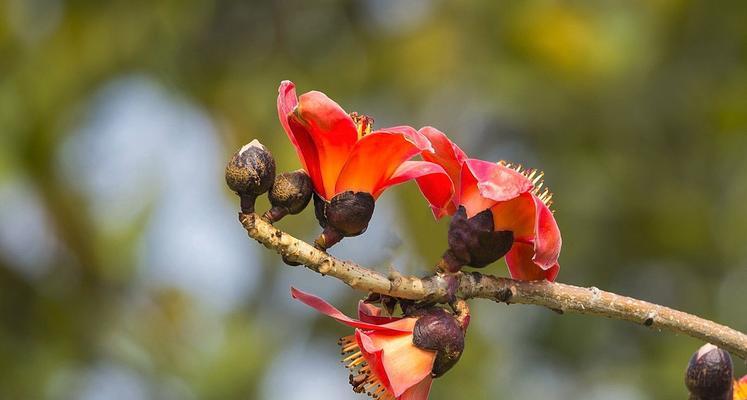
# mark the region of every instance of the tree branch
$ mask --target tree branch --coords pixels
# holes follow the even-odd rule
[[[449,284],[458,284],[456,295],[460,299],[483,298],[499,302],[540,305],[560,313],[569,312],[602,316],[614,319],[630,321],[652,328],[664,329],[683,334],[706,341],[733,353],[743,359],[747,359],[747,335],[731,328],[693,315],[656,304],[600,290],[596,287],[586,288],[544,281],[520,281],[472,272],[460,273],[453,275],[436,274],[422,279],[393,272],[387,276],[349,261],[344,261],[319,250],[307,243],[279,230],[253,213],[245,214],[239,212],[239,219],[251,238],[282,255],[287,260],[297,262],[318,273],[335,277],[355,289],[383,294],[404,299],[421,300],[445,303],[449,301],[448,294]]]

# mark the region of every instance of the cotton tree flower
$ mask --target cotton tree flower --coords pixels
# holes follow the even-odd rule
[[[322,92],[312,91],[297,97],[294,83],[284,80],[280,85],[277,105],[280,122],[296,150],[303,167],[311,179],[315,194],[316,216],[324,230],[316,243],[323,248],[328,248],[344,237],[358,235],[364,232],[373,213],[375,201],[386,188],[416,178],[428,182],[432,181],[426,176],[437,174],[431,179],[442,182],[443,169],[439,166],[426,161],[407,161],[423,152],[433,152],[430,142],[416,130],[407,126],[399,126],[373,131],[373,118],[355,113],[349,114]],[[442,192],[425,194],[431,203],[441,205],[449,200]]]
[[[441,375],[458,361],[464,346],[464,332],[467,326],[461,326],[452,315],[439,308],[428,309],[414,316],[396,317],[386,316],[380,308],[362,301],[358,304],[358,320],[348,317],[322,299],[291,287],[292,297],[354,329],[354,333],[339,339],[343,362],[350,371],[349,382],[356,393],[366,393],[378,399],[391,400],[427,400],[433,378]]]
[[[535,170],[525,170],[505,162],[494,163],[470,158],[442,132],[432,127],[424,127],[419,132],[431,142],[435,152],[421,154],[424,160],[436,163],[443,167],[454,187],[450,203],[430,203],[437,218],[444,215],[453,215],[449,231],[449,248],[440,264],[445,270],[456,271],[463,266],[483,267],[505,256],[512,278],[524,280],[555,279],[559,270],[558,259],[561,247],[561,238],[559,229],[550,208],[552,195],[547,189],[542,189],[542,173]],[[435,179],[418,179],[418,183],[426,198],[443,199],[444,190]]]

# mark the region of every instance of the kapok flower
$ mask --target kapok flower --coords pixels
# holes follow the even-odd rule
[[[388,187],[416,178],[429,182],[433,179],[443,182],[441,166],[425,161],[407,161],[422,152],[433,152],[430,142],[421,134],[411,127],[401,126],[372,131],[373,118],[355,113],[348,114],[335,102],[321,92],[312,91],[297,97],[294,83],[284,80],[280,85],[277,105],[280,121],[296,150],[302,165],[310,177],[314,188],[317,217],[325,231],[316,243],[325,249],[346,236],[354,236],[364,232],[372,215],[375,201]],[[432,204],[445,205],[449,197],[440,192],[424,194]],[[432,179],[426,176],[435,174]]]
[[[299,300],[320,312],[335,319],[340,322],[355,329],[354,333],[339,339],[343,362],[350,371],[349,382],[356,393],[365,392],[377,399],[390,400],[427,400],[434,375],[434,366],[441,351],[416,347],[414,343],[414,331],[427,331],[428,327],[445,324],[418,324],[419,319],[415,317],[392,317],[383,315],[381,309],[371,304],[359,301],[357,320],[348,317],[322,299],[294,288],[290,288],[292,297]],[[458,355],[446,369],[455,363],[463,348],[463,332],[458,324],[453,326],[460,331],[458,335],[447,335],[461,337],[461,343],[457,343]]]
[[[561,247],[561,235],[550,207],[552,196],[548,189],[542,190],[544,173],[531,169],[525,170],[505,162],[493,163],[470,158],[443,133],[433,127],[424,127],[419,132],[430,140],[435,152],[422,154],[423,159],[441,165],[454,186],[452,201],[439,208],[439,204],[431,203],[435,216],[454,215],[449,230],[449,248],[439,266],[450,271],[455,271],[464,265],[483,267],[504,256],[512,278],[524,280],[555,279],[559,270],[558,258]],[[421,189],[427,198],[442,198],[445,189],[433,185],[434,180],[417,179]]]
[[[734,384],[733,393],[733,400],[747,400],[747,374],[739,380],[735,380]]]

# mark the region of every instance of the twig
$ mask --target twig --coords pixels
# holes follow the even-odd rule
[[[731,328],[693,315],[656,304],[600,290],[595,287],[587,288],[544,281],[520,281],[472,272],[456,274],[458,281],[457,299],[478,298],[490,299],[499,302],[541,305],[559,313],[569,312],[601,316],[634,322],[651,328],[664,329],[698,338],[727,350],[743,359],[747,359],[747,335]],[[239,213],[239,219],[251,238],[276,251],[287,260],[297,262],[318,273],[335,277],[355,289],[383,294],[404,299],[433,301],[445,303],[449,301],[447,289],[450,279],[440,273],[424,278],[394,274],[387,276],[349,261],[344,261],[317,249],[307,243],[279,230],[253,213],[247,214]]]

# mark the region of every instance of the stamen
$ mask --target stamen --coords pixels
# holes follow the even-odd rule
[[[355,336],[351,335],[339,339],[338,343],[342,348],[341,352],[343,356],[342,362],[352,372],[349,376],[349,381],[355,393],[364,393],[378,400],[395,400],[395,397],[390,393],[386,387],[372,371],[356,341]]]
[[[361,356],[361,352],[359,351],[357,352],[352,354],[348,356],[342,360],[343,363],[351,360],[359,358]]]
[[[544,172],[533,168],[526,169],[520,164],[513,164],[504,160],[498,161],[498,165],[503,165],[520,173],[530,180],[533,186],[532,190],[530,192],[536,196],[549,208],[550,208],[553,203],[552,199],[553,195],[546,186],[544,187],[544,191],[542,191],[544,183],[543,179],[544,177]],[[554,213],[554,209],[550,211]]]
[[[359,114],[356,112],[351,112],[350,116],[355,124],[358,134],[358,140],[367,134],[372,132],[374,122],[373,118],[363,114]]]

